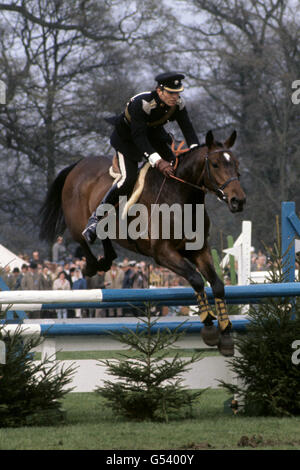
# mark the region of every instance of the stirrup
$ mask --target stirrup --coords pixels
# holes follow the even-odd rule
[[[95,223],[91,225],[87,227],[86,227],[82,233],[82,235],[88,243],[92,244],[96,239],[97,238],[96,231],[97,223]]]
[[[90,217],[87,224],[86,228],[83,230],[82,235],[88,243],[92,244],[96,239],[97,238],[96,231],[97,225],[99,220],[98,216],[94,212]]]

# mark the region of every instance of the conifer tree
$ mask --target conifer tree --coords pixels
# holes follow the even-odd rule
[[[167,422],[169,418],[177,414],[182,409],[192,412],[192,405],[204,391],[193,391],[183,388],[181,375],[186,368],[200,359],[201,354],[195,353],[188,358],[182,358],[177,352],[172,358],[168,357],[175,344],[185,333],[184,322],[173,330],[159,328],[158,319],[151,319],[151,308],[149,304],[146,309],[146,318],[140,317],[135,332],[125,327],[123,332],[117,333],[111,333],[113,337],[122,343],[129,346],[129,350],[119,354],[121,358],[114,360],[98,361],[107,367],[109,374],[117,378],[116,383],[106,379],[103,387],[97,387],[96,393],[106,398],[110,407],[119,414],[134,420],[163,420]]]
[[[51,425],[62,421],[64,415],[61,405],[61,400],[73,388],[65,388],[71,381],[75,369],[72,365],[66,368],[60,368],[57,362],[52,356],[43,358],[39,361],[34,361],[34,356],[32,350],[41,344],[42,338],[35,336],[26,336],[25,340],[19,324],[14,333],[5,332],[3,323],[0,327],[0,339],[5,345],[5,363],[0,365],[0,427],[15,427],[27,425]]]
[[[268,298],[257,305],[251,306],[249,314],[249,323],[246,334],[239,334],[234,343],[240,354],[230,360],[231,369],[239,378],[239,384],[221,383],[226,389],[242,398],[242,409],[245,414],[271,416],[285,416],[298,415],[300,411],[300,364],[296,364],[292,359],[294,351],[293,344],[296,340],[300,340],[300,305],[299,298],[275,298]],[[272,249],[267,249],[270,263],[268,281],[272,283],[278,283],[284,281],[287,268],[283,263],[281,256],[280,243],[276,243]]]

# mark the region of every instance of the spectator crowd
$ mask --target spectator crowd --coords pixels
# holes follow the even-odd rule
[[[10,290],[56,290],[97,289],[144,288],[155,287],[188,286],[187,282],[167,269],[143,262],[138,262],[125,258],[120,262],[113,262],[111,269],[107,272],[98,271],[93,277],[84,276],[85,258],[79,255],[69,256],[62,237],[58,237],[52,248],[52,260],[41,259],[39,250],[34,250],[30,256],[22,254],[17,255],[24,260],[23,267],[11,269],[9,265],[4,268],[1,275],[2,279]],[[71,309],[45,310],[33,312],[27,312],[29,318],[69,318],[100,317],[131,316],[135,314],[130,308],[100,309]],[[156,314],[164,314],[161,310]]]
[[[38,250],[33,251],[31,256],[19,254],[20,258],[24,259],[24,263],[21,268],[10,269],[9,265],[2,269],[1,277],[10,290],[53,290],[100,289],[112,289],[131,288],[135,289],[157,287],[181,287],[188,286],[187,281],[165,268],[150,264],[143,261],[139,262],[125,258],[120,262],[113,262],[111,269],[107,272],[98,271],[93,277],[84,276],[85,259],[78,250],[74,256],[70,256],[64,243],[63,237],[59,236],[52,247],[52,260],[41,259],[40,254]],[[137,314],[131,308],[99,309],[63,309],[31,312],[27,312],[29,318],[70,318],[130,316]],[[260,249],[257,253],[253,250],[251,254],[251,271],[268,270],[268,259]],[[172,314],[172,309],[163,307],[154,312],[158,315]],[[224,280],[226,284],[230,283],[230,279],[225,275]],[[179,313],[174,311],[173,314]]]

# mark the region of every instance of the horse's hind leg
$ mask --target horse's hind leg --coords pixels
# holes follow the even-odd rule
[[[98,270],[107,272],[110,269],[112,265],[112,261],[117,258],[117,255],[114,249],[111,240],[108,239],[102,240],[102,243],[104,251],[104,257],[98,260]]]
[[[219,338],[218,339],[219,333],[216,327],[214,326],[213,321],[216,317],[209,304],[208,303],[204,287],[204,283],[201,276],[191,264],[177,251],[167,242],[165,243],[159,243],[155,250],[154,258],[162,266],[166,267],[187,280],[196,292],[199,308],[200,321],[204,323],[204,326],[201,331],[202,338],[207,345],[214,346],[218,344]]]
[[[104,251],[104,257],[99,259],[93,254],[89,245],[83,237],[81,231],[82,233],[82,226],[76,225],[76,233],[73,226],[73,231],[70,230],[72,235],[73,239],[79,243],[83,251],[84,256],[86,259],[85,275],[91,277],[97,273],[97,271],[108,271],[112,264],[112,262],[117,256],[109,239],[102,240],[103,247]],[[71,222],[69,222],[69,227],[71,226]]]
[[[218,276],[215,270],[210,250],[207,244],[200,252],[194,252],[190,251],[188,255],[190,260],[195,263],[199,270],[205,278],[210,283],[215,299],[216,313],[217,311],[219,329],[221,333],[219,337],[218,347],[221,353],[226,356],[232,356],[234,353],[234,345],[231,333],[232,326],[228,315],[225,300],[225,296],[224,285]]]
[[[89,246],[86,241],[82,238],[79,242],[82,248],[84,255],[86,259],[86,266],[84,272],[85,275],[90,277],[94,275],[99,271],[108,271],[112,264],[112,262],[117,256],[111,244],[110,240],[106,240],[102,241],[104,249],[104,258],[97,259],[92,252]]]
[[[83,251],[83,254],[86,260],[86,265],[84,271],[84,275],[91,277],[96,274],[99,269],[99,264],[97,259],[91,251],[89,246],[84,239],[80,239],[79,242],[81,247]]]

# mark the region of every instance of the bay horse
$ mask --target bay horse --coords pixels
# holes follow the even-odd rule
[[[186,204],[191,204],[193,208],[198,204],[204,204],[206,191],[210,191],[227,204],[230,211],[234,213],[244,210],[245,194],[239,182],[238,161],[230,149],[237,138],[235,130],[224,143],[215,142],[213,133],[209,130],[204,144],[189,151],[181,156],[173,178],[166,178],[155,168],[150,168],[146,176],[143,190],[138,201],[150,210],[151,204],[165,203],[170,206],[176,202],[182,207]],[[103,239],[104,257],[99,260],[94,256],[82,234],[90,215],[98,206],[114,182],[108,171],[112,160],[103,156],[84,158],[62,170],[51,185],[40,213],[42,218],[39,238],[52,242],[67,226],[73,239],[81,245],[86,261],[86,275],[92,276],[98,271],[106,271],[110,269],[112,262],[117,256],[109,238]],[[224,284],[216,274],[208,241],[210,219],[204,208],[204,243],[200,250],[186,250],[184,237],[180,240],[174,238],[164,239],[139,238],[134,240],[129,237],[115,240],[118,244],[130,250],[153,258],[159,265],[169,269],[187,280],[196,292],[199,308],[200,319],[204,324],[201,333],[205,343],[211,346],[216,344],[223,355],[229,356],[233,354],[233,341],[230,333],[231,327],[224,298]],[[217,317],[208,303],[201,274],[210,284],[214,295]],[[213,323],[218,317],[218,329]],[[195,224],[194,214],[190,224]]]

